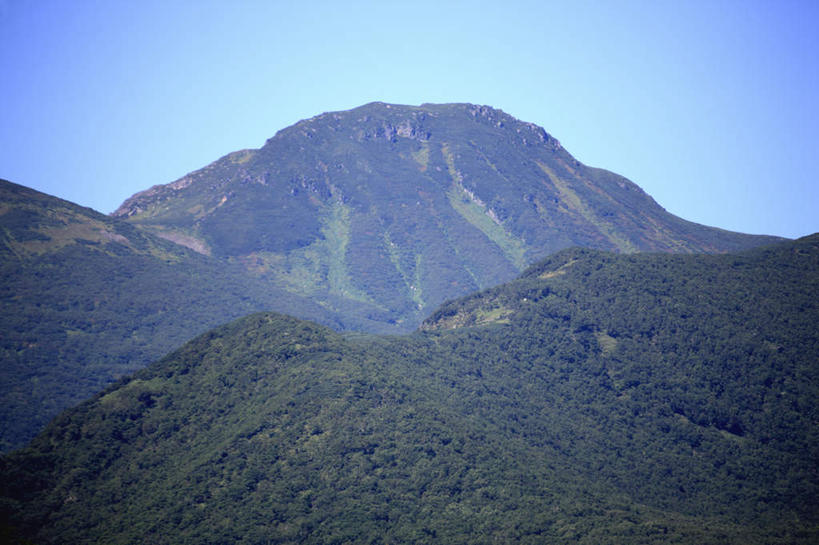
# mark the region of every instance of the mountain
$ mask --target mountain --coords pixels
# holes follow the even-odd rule
[[[126,200],[113,215],[200,252],[237,262],[279,288],[310,297],[348,317],[363,317],[399,331],[410,331],[443,301],[512,279],[530,263],[565,247],[580,246],[619,251],[726,252],[774,242],[774,238],[745,235],[697,225],[671,215],[633,183],[616,174],[580,164],[545,130],[488,107],[465,104],[423,105],[418,107],[373,103],[348,111],[328,113],[300,122],[277,133],[261,149],[237,151],[170,184],[153,187]]]
[[[247,274],[243,268],[204,256],[108,216],[0,179],[0,370],[0,450],[22,446],[60,411],[82,401],[117,379],[147,365],[197,334],[251,312],[270,309],[293,313],[339,328],[338,318],[309,300],[277,289]]]
[[[819,367],[819,302],[819,234],[796,241],[729,255],[618,254],[586,249],[564,250],[534,265],[515,281],[445,304],[414,334],[403,336],[345,334],[279,314],[255,314],[211,331],[57,418],[26,448],[0,459],[4,536],[44,543],[108,542],[195,543],[632,543],[807,544],[819,541]]]
[[[699,226],[671,216],[627,179],[579,164],[544,130],[487,107],[459,104],[415,107],[371,104],[351,111],[325,114],[280,131],[260,149],[236,152],[172,184],[154,187],[127,200],[112,217],[0,180],[0,311],[0,361],[4,379],[0,384],[0,451],[22,445],[51,417],[125,374],[131,373],[202,331],[251,312],[271,310],[313,320],[338,330],[398,333],[413,331],[442,301],[509,280],[533,260],[573,244],[628,252],[642,250],[719,252],[768,243],[776,238],[750,236]]]

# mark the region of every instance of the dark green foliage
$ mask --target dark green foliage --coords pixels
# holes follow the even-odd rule
[[[732,256],[620,255],[577,249],[562,252],[528,269],[517,281],[442,306],[415,335],[396,337],[342,334],[279,314],[255,314],[205,334],[163,359],[57,418],[30,446],[0,459],[4,527],[40,542],[265,543],[815,543],[819,538],[818,409],[819,236]]]
[[[243,267],[201,255],[143,232],[131,225],[20,186],[0,180],[0,369],[0,450],[22,446],[62,409],[75,405],[123,375],[130,374],[207,329],[257,310],[274,309],[316,320],[335,327],[344,327],[335,313],[248,274]]]

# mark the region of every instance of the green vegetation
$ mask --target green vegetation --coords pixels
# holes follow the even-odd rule
[[[350,209],[339,200],[335,199],[319,212],[321,219],[321,237],[310,244],[286,254],[279,255],[280,259],[266,261],[263,271],[284,284],[291,292],[321,297],[325,291],[329,294],[360,302],[371,303],[367,294],[356,288],[350,278],[347,263],[347,248],[350,236]]]
[[[129,224],[7,182],[0,182],[0,268],[0,364],[3,370],[0,393],[0,450],[22,446],[61,410],[78,403],[120,377],[136,371],[201,332],[251,312],[270,309],[296,314],[336,327],[378,327],[368,323],[343,322],[335,312],[248,274],[244,267],[203,256],[139,230]]]
[[[807,544],[819,541],[819,427],[819,332],[819,240],[818,236],[734,255],[619,255],[583,249],[566,250],[531,267],[518,280],[445,304],[414,334],[403,337],[337,333],[317,325],[276,314],[254,314],[207,333],[59,417],[26,448],[0,459],[4,534],[46,543],[470,543]]]
[[[425,306],[421,285],[421,273],[422,269],[421,264],[422,255],[419,254],[415,255],[415,261],[412,274],[406,271],[402,263],[406,260],[401,251],[394,242],[390,239],[388,230],[384,234],[384,242],[390,257],[390,260],[395,268],[400,274],[406,288],[409,290],[411,298],[419,310]]]
[[[502,225],[490,216],[482,202],[478,201],[474,195],[463,187],[457,180],[453,180],[453,184],[447,194],[451,206],[456,211],[468,222],[483,233],[494,243],[499,247],[507,258],[518,270],[522,270],[526,264],[525,258],[526,248],[524,243],[505,231]]]
[[[339,201],[335,201],[331,208],[331,218],[327,225],[322,231],[329,251],[328,268],[328,280],[330,292],[355,299],[367,300],[367,297],[353,288],[347,271],[346,260],[346,252],[349,241],[350,227],[349,208]]]
[[[637,247],[630,241],[619,233],[617,228],[609,222],[600,219],[594,212],[571,188],[568,182],[559,178],[549,167],[538,161],[538,166],[542,169],[557,190],[560,196],[560,200],[564,203],[568,210],[576,211],[592,226],[596,228],[619,250],[626,253],[631,253],[637,251]],[[575,181],[584,182],[574,174]]]
[[[423,172],[427,169],[429,164],[430,148],[428,142],[422,142],[420,149],[411,153],[412,158],[418,163],[421,171]]]

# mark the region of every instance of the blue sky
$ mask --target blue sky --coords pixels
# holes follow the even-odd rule
[[[548,130],[580,161],[624,175],[642,187],[666,209],[686,219],[731,230],[796,237],[819,231],[819,1],[555,1],[269,2],[30,0],[0,0],[0,177],[109,213],[136,191],[172,181],[232,151],[259,147],[275,132],[299,120],[327,111],[348,109],[376,100],[394,103],[467,102],[491,105]]]

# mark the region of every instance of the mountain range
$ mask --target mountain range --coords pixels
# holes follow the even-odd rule
[[[6,538],[47,543],[588,543],[807,544],[819,541],[819,367],[819,303],[819,235],[742,252],[718,255],[622,254],[577,248],[561,251],[533,265],[513,281],[447,303],[429,317],[415,334],[397,336],[345,333],[279,314],[257,313],[211,331],[56,418],[29,446],[0,459],[0,482],[5,483],[0,507]]]
[[[52,417],[118,378],[148,364],[198,333],[254,311],[274,310],[338,329],[392,334],[412,331],[444,301],[510,280],[535,260],[572,245],[619,251],[716,252],[733,251],[779,241],[776,237],[751,236],[693,224],[669,214],[633,183],[612,173],[580,164],[541,128],[489,107],[464,104],[406,106],[372,103],[350,111],[323,114],[280,131],[260,149],[234,152],[172,183],[151,188],[126,200],[111,217],[8,182],[0,181],[0,310],[2,384],[0,388],[0,449],[22,446]]]

